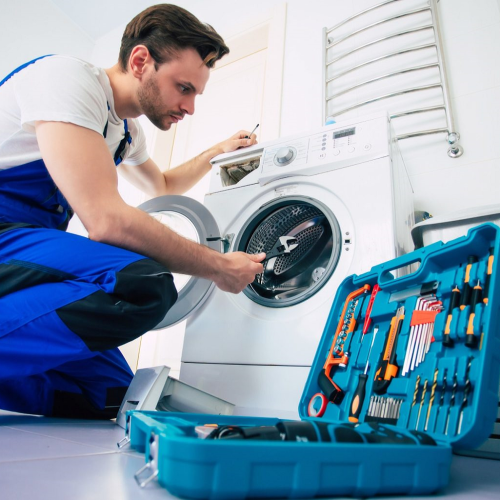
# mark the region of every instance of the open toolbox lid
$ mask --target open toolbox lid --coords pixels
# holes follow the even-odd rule
[[[500,369],[500,351],[498,258],[500,245],[500,230],[495,224],[484,224],[471,229],[466,236],[444,244],[439,242],[375,267],[364,275],[348,277],[339,287],[299,405],[301,419],[319,419],[331,422],[375,422],[392,424],[402,428],[426,432],[438,442],[451,444],[454,449],[473,449],[487,439],[492,430],[497,412]],[[417,271],[394,279],[394,270],[419,263]],[[370,302],[369,327],[363,332]]]
[[[500,228],[490,223],[471,229],[467,236],[445,244],[438,243],[376,267],[366,274],[348,277],[339,287],[299,405],[299,412],[303,421],[295,422],[271,418],[132,411],[127,412],[126,434],[132,446],[145,454],[146,464],[135,475],[141,487],[156,478],[171,494],[187,498],[235,499],[256,498],[309,498],[317,496],[346,496],[365,497],[383,494],[431,494],[448,484],[452,449],[475,447],[488,437],[495,419],[500,368],[500,354],[498,258]],[[285,431],[276,440],[201,438],[199,426],[206,431],[209,423],[221,430],[226,427],[250,428],[257,432],[264,427],[290,430],[291,439],[286,439]],[[354,412],[352,402],[368,359],[365,399]],[[375,284],[380,287],[372,304],[370,325],[362,343],[364,321]],[[419,268],[414,273],[395,279],[392,274],[396,269],[419,262]],[[435,310],[419,309],[421,302],[430,300]],[[313,439],[303,439],[306,426],[314,433]],[[484,294],[478,294],[478,282]],[[410,354],[405,364],[408,345]]]

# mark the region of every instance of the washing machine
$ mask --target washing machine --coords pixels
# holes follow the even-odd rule
[[[178,301],[157,328],[164,328],[188,317],[182,355],[180,380],[235,404],[235,414],[296,418],[298,404],[337,289],[346,276],[365,272],[375,265],[412,250],[411,230],[414,222],[411,185],[386,115],[373,115],[323,127],[314,131],[238,150],[213,158],[209,190],[202,205],[184,197],[161,197],[147,203],[141,207],[185,236],[221,252],[240,251],[251,253],[267,252],[263,271],[241,294],[224,293],[206,280],[183,276],[174,277],[180,291]]]

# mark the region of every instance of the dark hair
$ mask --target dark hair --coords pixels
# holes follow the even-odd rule
[[[169,4],[159,4],[147,8],[131,20],[126,27],[122,38],[119,56],[119,63],[123,72],[127,71],[128,60],[133,48],[138,45],[146,46],[155,62],[159,64],[172,60],[181,49],[192,48],[196,50],[207,67],[212,68],[217,61],[230,51],[221,36],[209,25],[201,22],[193,15],[183,8]]]

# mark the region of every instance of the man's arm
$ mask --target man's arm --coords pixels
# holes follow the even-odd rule
[[[36,122],[36,133],[42,157],[51,176],[85,226],[91,239],[127,249],[151,258],[163,264],[171,271],[210,279],[222,290],[237,293],[254,280],[255,276],[264,270],[261,263],[265,254],[249,255],[242,252],[222,254],[183,238],[144,212],[125,203],[118,193],[116,168],[103,137],[94,131],[71,124],[59,122]]]
[[[133,185],[147,194],[154,197],[169,194],[183,194],[196,184],[200,179],[210,171],[211,167],[210,160],[219,154],[231,152],[241,147],[245,147],[256,144],[256,134],[252,135],[250,139],[245,139],[250,132],[242,130],[226,140],[215,145],[194,158],[175,168],[162,172],[153,160],[149,159],[144,163],[137,166],[127,165],[125,161],[119,168],[119,172]]]

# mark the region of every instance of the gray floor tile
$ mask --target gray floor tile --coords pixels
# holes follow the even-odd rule
[[[8,427],[0,427],[0,463],[5,462],[42,459],[58,457],[64,457],[103,453],[107,451],[104,448],[46,436]]]
[[[92,424],[78,421],[71,424],[61,424],[47,423],[43,421],[36,424],[30,423],[13,423],[9,427],[16,429],[41,435],[65,440],[77,443],[95,446],[109,450],[117,451],[117,442],[121,440],[125,434],[123,429],[112,422],[96,422]]]
[[[63,500],[134,500],[140,499],[157,500],[166,500],[176,498],[169,495],[167,491],[154,482],[141,489],[134,480],[134,474],[144,463],[143,459],[120,453],[109,452],[101,455],[28,461],[23,463],[0,463],[0,473],[1,495],[2,500],[36,500],[40,499]]]

